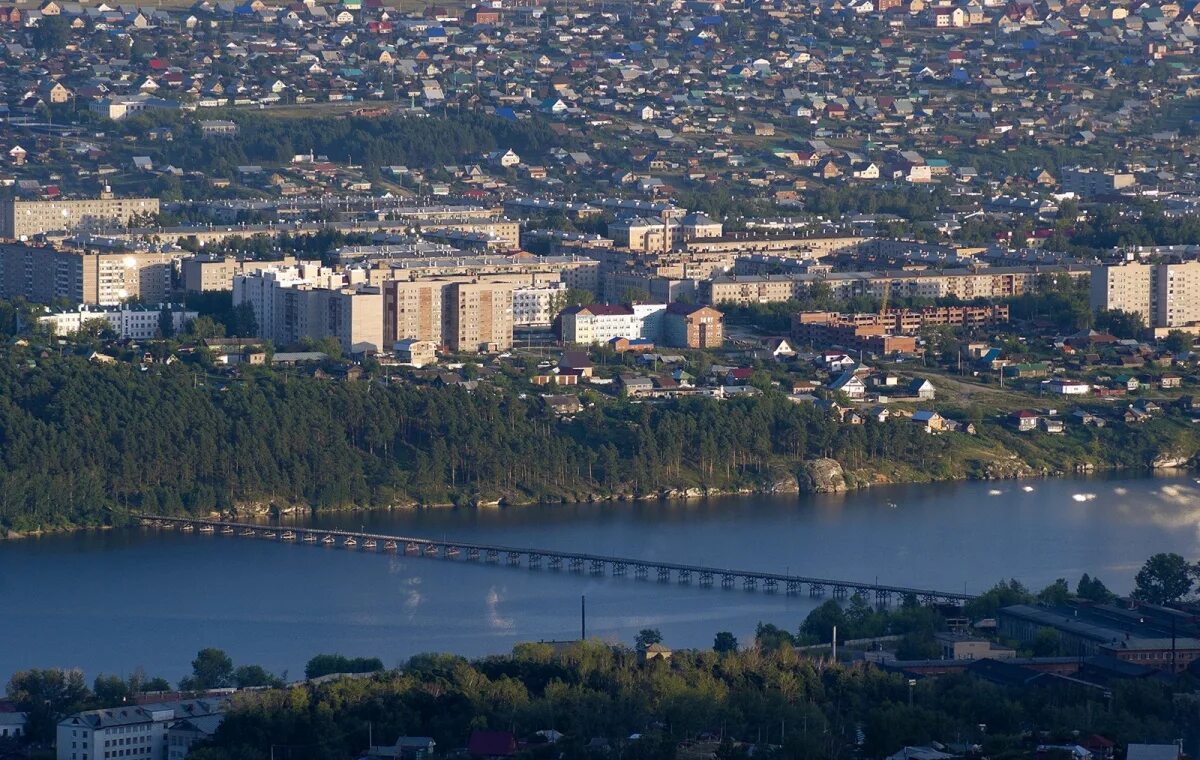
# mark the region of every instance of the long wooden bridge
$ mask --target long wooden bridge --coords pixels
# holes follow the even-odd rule
[[[443,559],[527,567],[532,570],[546,569],[641,579],[656,578],[660,583],[696,584],[703,587],[741,588],[747,591],[763,590],[768,593],[800,594],[805,591],[812,597],[847,598],[856,594],[884,605],[896,599],[912,598],[923,604],[960,604],[973,598],[970,594],[874,583],[866,583],[766,572],[657,561],[548,549],[527,548],[350,531],[235,522],[219,520],[139,514],[142,524],[148,527],[206,534],[261,539],[375,553],[382,552]]]

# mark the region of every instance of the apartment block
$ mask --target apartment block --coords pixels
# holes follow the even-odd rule
[[[853,350],[862,350],[883,355],[916,351],[916,338],[911,335],[902,335],[892,334],[886,326],[877,324],[857,324],[853,322],[836,319],[825,321],[809,321],[793,318],[791,336],[797,345],[817,349],[836,346]]]
[[[84,304],[74,309],[49,313],[38,317],[39,324],[47,326],[55,336],[64,336],[79,332],[86,324],[102,320],[120,339],[146,340],[160,337],[165,313],[169,315],[172,333],[180,333],[189,322],[198,316],[198,312],[185,310],[181,305],[170,304],[104,307]]]
[[[67,200],[43,200],[27,201],[11,199],[0,204],[0,237],[23,240],[45,232],[86,228],[100,228],[126,225],[133,219],[140,216],[158,214],[160,201],[156,198],[116,198],[106,193],[95,199]]]
[[[1111,194],[1136,184],[1136,180],[1133,174],[1088,168],[1064,168],[1060,180],[1062,192],[1071,192],[1086,197]]]
[[[99,252],[46,245],[0,244],[0,298],[23,297],[36,303],[49,303],[56,299],[65,299],[75,303],[115,305],[134,298],[153,303],[169,301],[172,290],[172,277],[177,263],[184,255],[176,252]]]
[[[239,274],[250,274],[269,267],[294,266],[298,263],[294,257],[285,257],[281,260],[271,261],[243,260],[235,257],[198,254],[191,257],[183,259],[181,264],[182,286],[186,292],[232,291],[234,277]]]
[[[515,285],[508,282],[482,281],[463,278],[417,280],[416,282],[390,281],[383,285],[384,340],[389,346],[400,340],[411,339],[431,342],[457,352],[494,351],[511,349],[513,338]]]
[[[841,323],[859,326],[878,326],[899,334],[914,334],[922,328],[930,326],[974,327],[1008,323],[1009,317],[1009,306],[1002,304],[983,306],[930,307],[919,309],[891,309],[881,314],[872,312],[864,313],[803,312],[793,315],[793,321],[797,324],[826,324]]]
[[[233,304],[249,303],[255,315],[259,336],[273,341],[280,346],[300,343],[304,338],[319,339],[334,337],[345,351],[384,350],[383,290],[355,280],[353,276],[312,264],[303,264],[298,266],[269,268],[250,274],[234,275]]]
[[[1093,309],[1119,310],[1141,314],[1147,326],[1154,328],[1168,328],[1183,327],[1200,323],[1200,262],[1145,264],[1133,261],[1118,265],[1094,267],[1090,287],[1090,302]]]
[[[672,303],[667,307],[663,320],[663,337],[667,346],[697,349],[711,349],[720,348],[724,343],[723,320],[723,313],[709,306],[699,306],[680,303]]]

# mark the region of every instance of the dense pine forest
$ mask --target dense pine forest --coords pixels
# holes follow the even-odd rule
[[[262,371],[218,383],[183,364],[162,365],[92,364],[79,357],[44,356],[35,360],[13,352],[0,359],[0,527],[21,531],[81,524],[118,524],[127,510],[204,513],[248,504],[329,508],[426,503],[583,499],[596,495],[653,493],[669,487],[756,487],[794,475],[800,461],[824,455],[854,467],[878,457],[926,468],[947,460],[948,442],[899,423],[844,426],[815,406],[794,404],[779,394],[720,402],[696,399],[649,406],[602,400],[569,420],[556,419],[538,398],[483,384],[476,390],[373,380],[342,382]]]

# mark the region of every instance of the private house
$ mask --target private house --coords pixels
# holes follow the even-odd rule
[[[913,413],[911,420],[914,424],[920,425],[925,432],[932,433],[942,432],[947,429],[946,419],[935,411],[918,411]]]
[[[1019,432],[1028,432],[1037,429],[1040,415],[1030,410],[1020,410],[1011,414],[1011,420]]]
[[[510,732],[502,731],[476,730],[471,733],[467,746],[467,752],[472,757],[487,760],[511,757],[517,753],[518,746],[515,736]]]
[[[934,400],[936,396],[936,390],[933,384],[929,380],[921,378],[917,378],[910,382],[907,388],[908,396],[921,400]]]
[[[844,393],[851,399],[861,399],[865,397],[867,388],[861,378],[851,371],[846,371],[834,380],[828,387],[832,390]]]

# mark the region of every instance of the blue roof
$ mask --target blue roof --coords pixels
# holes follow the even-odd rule
[[[496,108],[495,115],[500,118],[512,121],[515,121],[517,117],[515,112],[511,107],[507,107]]]
[[[434,27],[427,30],[426,35],[428,37],[433,37],[438,36],[443,37],[447,36],[445,29],[441,27]]]
[[[703,25],[710,26],[714,26],[722,24],[724,19],[719,15],[712,15],[701,18],[700,23]]]

